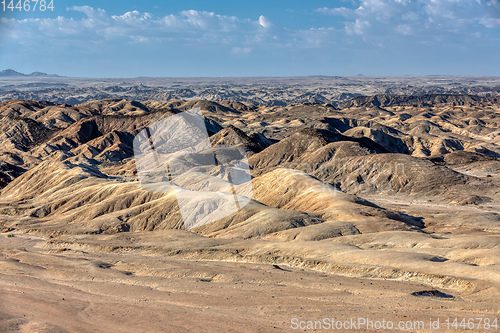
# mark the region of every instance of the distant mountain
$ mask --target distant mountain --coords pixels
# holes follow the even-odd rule
[[[0,76],[26,76],[26,74],[20,73],[16,71],[11,69],[6,69],[8,70],[3,70],[0,72]]]
[[[35,77],[59,77],[59,75],[53,74],[49,74],[42,72],[33,72],[29,74],[26,76]]]
[[[33,72],[29,74],[26,74],[18,72],[12,69],[8,69],[0,71],[0,77],[27,77],[25,76],[34,77],[59,77],[59,75],[53,74],[49,74],[41,72]]]

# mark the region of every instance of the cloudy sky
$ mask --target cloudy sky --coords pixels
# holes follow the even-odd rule
[[[54,0],[54,10],[21,11],[0,8],[0,69],[11,68],[23,72],[40,71],[70,76],[89,77],[184,76],[284,76],[307,75],[500,75],[500,0],[383,0],[299,1],[295,0],[253,1],[99,1],[95,0],[83,1]]]

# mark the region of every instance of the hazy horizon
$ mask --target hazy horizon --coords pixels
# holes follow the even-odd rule
[[[366,75],[361,73],[354,75],[332,75],[316,74],[300,75],[266,76],[262,75],[250,76],[173,76],[150,76],[120,77],[107,77],[85,76],[68,76],[60,75],[57,73],[48,73],[36,70],[28,73],[22,72],[12,68],[7,68],[0,71],[12,70],[24,75],[20,76],[0,76],[0,78],[38,78],[46,78],[50,77],[54,78],[79,79],[143,79],[141,78],[150,79],[181,79],[185,78],[194,79],[198,78],[205,79],[222,79],[226,78],[229,79],[234,78],[238,79],[265,78],[312,78],[316,77],[333,78],[382,78],[390,78],[433,77],[468,77],[472,78],[476,77],[481,78],[487,77],[496,78],[500,77],[500,75],[464,75],[442,74],[431,74],[413,75],[409,74],[405,75],[384,75],[380,74]],[[48,74],[48,76],[29,76],[33,73],[39,73]]]

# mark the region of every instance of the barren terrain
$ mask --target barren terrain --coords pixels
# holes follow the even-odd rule
[[[292,319],[311,321],[333,318],[344,321],[362,317],[373,320],[425,322],[426,327],[398,329],[409,332],[437,332],[428,326],[430,318],[440,318],[440,332],[472,331],[444,327],[446,318],[500,318],[500,100],[490,87],[488,94],[441,93],[397,95],[379,92],[344,98],[308,101],[288,99],[277,104],[270,99],[260,103],[220,98],[208,99],[130,100],[119,98],[93,100],[73,105],[58,101],[8,99],[0,104],[0,332],[291,332]],[[159,120],[196,107],[202,109],[212,146],[235,145],[246,151],[252,172],[253,199],[236,213],[186,231],[176,198],[172,192],[151,192],[141,186],[134,161],[133,139],[139,131]],[[361,327],[357,331],[382,331]],[[202,185],[187,179],[193,187]]]
[[[261,105],[278,105],[283,106],[294,103],[328,103],[336,105],[358,96],[370,96],[378,94],[419,95],[426,94],[467,94],[487,97],[500,95],[500,77],[437,76],[411,77],[366,77],[362,76],[352,77],[322,76],[296,77],[260,77],[246,78],[242,77],[196,78],[160,78],[144,77],[125,79],[74,78],[43,76],[0,76],[0,101],[12,99],[46,100],[62,104],[74,104],[106,98],[115,98],[140,101],[149,100],[165,101],[171,99],[181,99],[188,100],[197,99],[219,101],[246,102]]]

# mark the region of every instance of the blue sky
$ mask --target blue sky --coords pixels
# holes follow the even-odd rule
[[[54,0],[54,10],[22,12],[8,10],[3,13],[0,3],[0,69],[11,68],[23,72],[39,71],[77,77],[200,76],[243,76],[354,75],[500,75],[500,0],[423,0],[259,1],[75,1]]]

